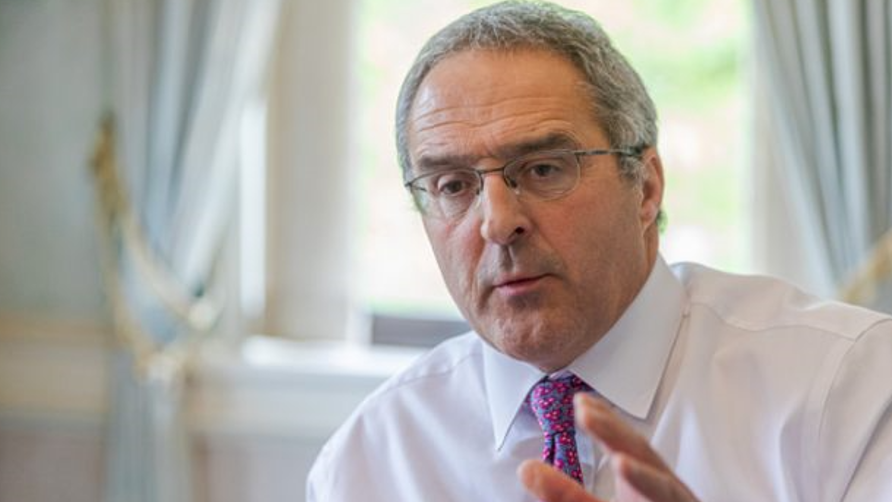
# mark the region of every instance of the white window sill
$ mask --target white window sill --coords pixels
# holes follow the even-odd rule
[[[329,435],[366,396],[386,379],[410,364],[423,351],[393,347],[361,347],[344,343],[324,343],[300,342],[252,335],[235,351],[217,347],[208,347],[197,361],[196,382],[189,399],[189,417],[195,431],[217,434],[269,434],[275,436],[316,437]]]

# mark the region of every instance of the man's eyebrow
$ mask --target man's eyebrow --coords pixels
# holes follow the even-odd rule
[[[579,149],[579,144],[572,136],[561,133],[553,133],[542,137],[511,143],[499,147],[496,152],[497,157],[503,161],[507,162],[517,157],[541,151],[560,149]],[[445,155],[422,155],[416,163],[417,170],[422,173],[435,171],[450,168],[471,168],[480,160],[479,156],[458,154],[447,154]]]
[[[471,167],[479,160],[478,156],[455,154],[447,154],[445,155],[422,155],[415,164],[418,171],[422,173],[427,172],[431,172],[450,168]]]
[[[576,149],[580,147],[578,143],[572,136],[562,133],[552,133],[545,136],[533,139],[506,145],[498,149],[497,153],[499,158],[505,161],[509,161],[514,158],[541,151],[560,149]]]

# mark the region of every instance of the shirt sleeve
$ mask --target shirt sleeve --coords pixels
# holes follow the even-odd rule
[[[866,330],[845,352],[839,362],[827,393],[826,403],[818,431],[818,469],[816,483],[824,488],[820,492],[820,500],[831,502],[863,502],[892,499],[892,403],[892,320],[886,319]]]
[[[329,480],[331,476],[330,448],[327,443],[320,452],[315,461],[308,475],[306,486],[306,502],[326,502],[331,500],[328,488],[330,484]]]

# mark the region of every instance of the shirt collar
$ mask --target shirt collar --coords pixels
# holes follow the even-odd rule
[[[648,415],[678,331],[686,300],[685,290],[659,255],[650,275],[639,293],[620,318],[602,339],[565,368],[578,376],[602,396],[632,416],[643,419]],[[484,375],[497,449],[501,448],[511,427],[531,387],[545,375],[535,366],[513,359],[484,343]]]

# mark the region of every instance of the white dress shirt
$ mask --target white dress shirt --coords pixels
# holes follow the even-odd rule
[[[604,338],[565,369],[584,380],[649,441],[702,501],[892,501],[892,317],[811,297],[782,282],[770,278],[737,276],[686,263],[670,268],[659,258],[642,291]],[[537,368],[505,356],[471,333],[445,342],[373,393],[326,444],[309,475],[307,500],[320,502],[471,501],[534,501],[517,480],[516,469],[523,460],[541,457],[543,434],[524,400],[531,387],[544,376]],[[576,435],[586,488],[607,501],[613,496],[612,476],[604,454],[583,434]]]

